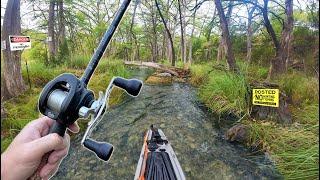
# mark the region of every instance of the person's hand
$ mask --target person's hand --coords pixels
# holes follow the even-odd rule
[[[49,179],[57,170],[62,159],[67,155],[70,143],[70,136],[66,133],[64,137],[62,137],[55,133],[51,134],[48,134],[50,128],[55,121],[47,117],[42,117],[38,119],[31,122],[23,128],[19,134],[15,138],[10,145],[6,150],[1,156],[1,179],[10,180],[18,180],[27,179],[36,172],[43,156],[47,153],[53,151],[49,156],[48,161],[40,170],[40,177],[43,179]],[[69,126],[69,130],[73,132],[79,132],[79,126],[75,123]]]

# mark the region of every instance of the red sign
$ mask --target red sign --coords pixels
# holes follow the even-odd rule
[[[30,42],[30,38],[28,37],[10,37],[10,41],[13,43],[26,42]]]

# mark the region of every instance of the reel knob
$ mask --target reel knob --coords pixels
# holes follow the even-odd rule
[[[107,161],[109,160],[113,152],[113,145],[112,145],[108,143],[102,142],[98,142],[93,140],[89,138],[84,140],[83,145],[88,149],[94,152],[97,156],[98,157],[102,160]]]
[[[119,77],[116,77],[113,82],[114,85],[125,90],[126,92],[132,96],[138,96],[142,87],[143,82],[137,79],[127,79]]]

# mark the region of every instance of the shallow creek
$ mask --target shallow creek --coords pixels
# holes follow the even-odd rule
[[[139,97],[133,98],[128,96],[121,104],[109,109],[107,113],[96,129],[92,133],[91,137],[99,141],[105,141],[114,145],[114,151],[113,155],[108,163],[98,160],[94,154],[84,149],[80,143],[83,133],[80,133],[72,139],[69,154],[63,161],[56,175],[51,179],[133,179],[142,145],[144,132],[153,124],[164,132],[173,147],[187,179],[281,179],[267,155],[253,155],[245,148],[240,145],[230,143],[225,140],[222,132],[215,124],[215,118],[206,110],[202,106],[197,100],[196,89],[186,83],[173,83],[170,85],[144,85]],[[146,69],[134,70],[133,76],[143,80],[152,72]]]

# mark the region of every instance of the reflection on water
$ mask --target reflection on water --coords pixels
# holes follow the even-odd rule
[[[212,125],[214,120],[207,112],[200,107],[197,101],[195,89],[187,84],[177,83],[167,86],[156,86],[144,85],[143,89],[139,97],[135,98],[130,97],[122,104],[110,110],[92,134],[93,139],[100,141],[105,141],[115,145],[114,153],[111,159],[108,163],[98,160],[94,154],[84,149],[80,144],[83,133],[78,135],[72,140],[69,154],[62,163],[54,179],[133,179],[143,141],[144,132],[153,124],[162,129],[174,148],[180,163],[186,175],[187,179],[274,179],[279,177],[272,164],[266,155],[252,156],[248,156],[249,152],[244,148],[239,145],[231,144],[225,141],[217,129]],[[143,79],[150,73],[145,70],[140,70],[135,73],[135,77]]]

